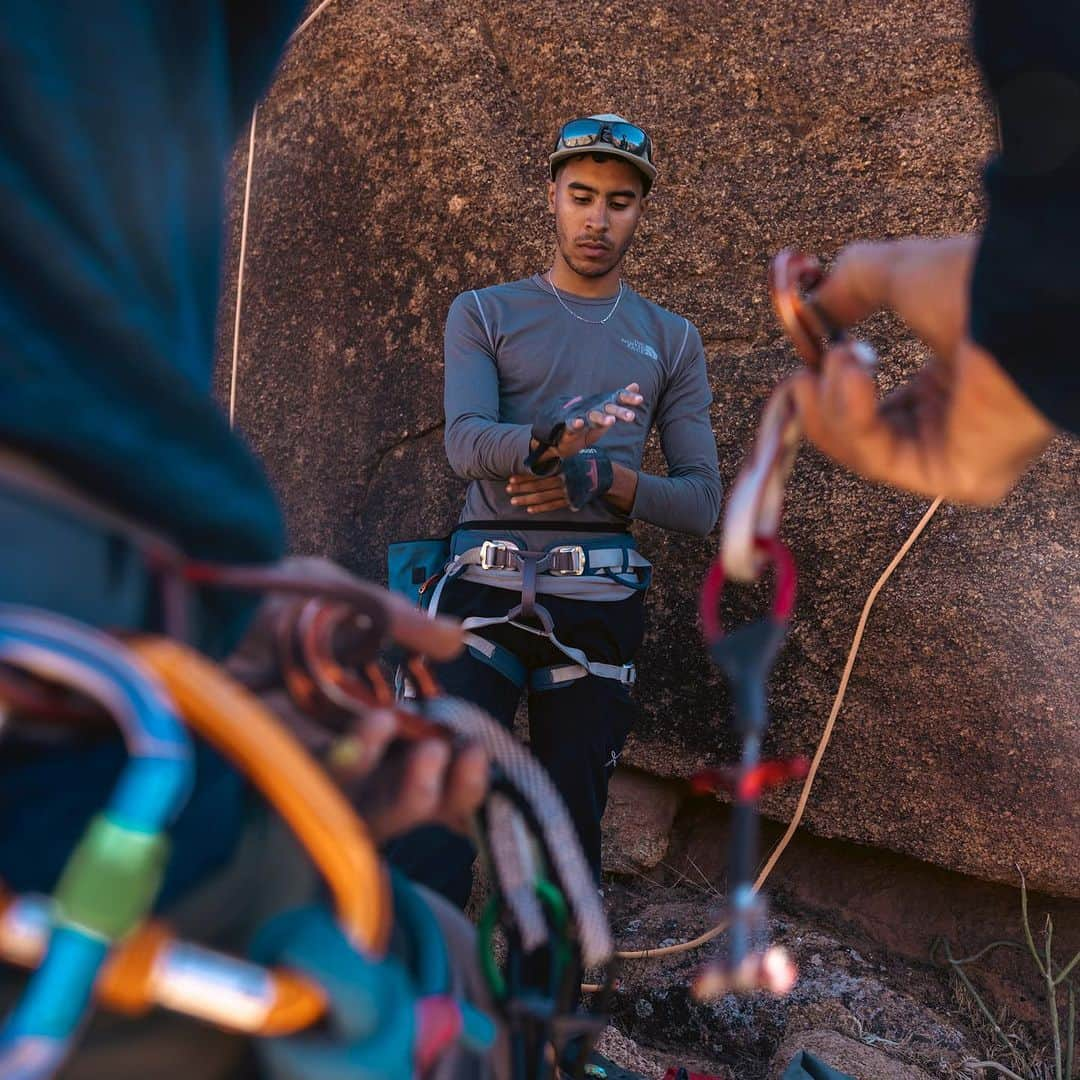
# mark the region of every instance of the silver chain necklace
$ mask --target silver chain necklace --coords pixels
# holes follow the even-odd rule
[[[619,290],[611,310],[600,320],[587,319],[570,308],[562,298],[550,277],[551,271],[549,270],[543,279],[546,280],[553,294],[561,306],[572,316],[582,322],[592,325],[603,325],[613,316],[620,303],[624,288],[624,283],[620,278]]]

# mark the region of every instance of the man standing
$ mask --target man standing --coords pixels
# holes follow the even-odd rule
[[[511,726],[522,691],[528,690],[531,745],[565,799],[597,878],[600,871],[600,827],[609,779],[638,711],[630,692],[644,627],[644,597],[651,570],[627,531],[634,519],[703,537],[717,521],[722,490],[708,411],[711,399],[701,338],[690,322],[641,297],[624,283],[620,272],[657,174],[649,135],[616,115],[600,115],[569,121],[562,129],[550,160],[549,207],[555,219],[556,249],[550,269],[522,280],[461,294],[450,307],[445,336],[445,444],[452,469],[470,482],[446,570],[433,592],[429,609],[460,616],[470,634],[468,654],[438,670],[447,692],[471,699]],[[411,874],[463,905],[470,893],[472,850],[467,841],[425,828],[398,844],[391,855]],[[669,472],[658,477],[640,471],[645,439],[656,425]]]

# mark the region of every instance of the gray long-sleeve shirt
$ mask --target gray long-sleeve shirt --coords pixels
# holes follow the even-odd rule
[[[450,308],[445,334],[445,446],[452,469],[470,481],[461,520],[529,521],[536,527],[543,519],[511,504],[505,488],[509,474],[522,471],[539,405],[558,396],[608,392],[637,381],[645,401],[634,423],[619,422],[597,443],[614,461],[638,472],[648,431],[656,425],[668,468],[667,477],[640,473],[635,500],[629,517],[681,532],[705,536],[715,525],[720,509],[721,489],[715,440],[709,418],[711,398],[700,334],[690,322],[625,288],[612,317],[599,323],[612,309],[613,299],[591,300],[561,294],[561,304],[544,277],[534,277],[458,295]],[[601,498],[574,515],[558,512],[552,518],[623,529],[629,518]],[[563,304],[587,321],[573,317]]]

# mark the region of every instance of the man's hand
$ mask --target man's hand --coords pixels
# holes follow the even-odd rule
[[[578,417],[567,424],[557,444],[540,455],[539,462],[551,461],[555,457],[565,458],[597,443],[616,422],[632,422],[637,418],[634,409],[644,403],[638,383],[631,383],[618,393],[614,401],[607,402],[601,410],[591,410],[585,418]],[[541,444],[534,437],[530,442],[530,451],[536,451]]]
[[[1001,500],[1055,432],[990,355],[967,337],[969,283],[979,237],[967,236],[938,240],[915,238],[891,242],[853,245],[843,251],[812,299],[834,324],[845,328],[881,309],[893,310],[935,354],[910,381],[878,402],[875,383],[854,345],[841,345],[828,350],[820,375],[804,370],[789,381],[806,437],[825,453],[867,478],[926,495],[942,495],[954,501],[988,505]]]
[[[635,408],[644,402],[637,383],[630,383],[618,394],[615,402],[606,403],[602,411],[591,410],[586,420],[579,418],[568,425],[555,449],[559,457],[565,458],[593,445],[598,441],[618,422],[633,422],[636,418]]]
[[[487,793],[490,761],[479,746],[452,748],[449,741],[434,738],[408,742],[395,738],[396,722],[389,710],[375,710],[358,722],[349,736],[337,743],[329,758],[330,767],[370,829],[376,842],[381,844],[420,825],[439,824],[463,833]]]
[[[529,514],[542,513],[569,508],[569,502],[566,486],[565,477],[561,474],[539,477],[525,473],[512,475],[507,482],[506,490],[511,496],[510,503],[515,506],[524,506]]]
[[[263,603],[242,643],[226,664],[229,673],[257,693],[311,752],[328,758],[328,764],[379,843],[423,823],[438,823],[461,829],[480,804],[487,790],[488,759],[476,746],[452,750],[449,743],[437,737],[409,743],[395,738],[396,722],[391,710],[373,709],[356,720],[343,738],[298,707],[284,687],[276,645],[276,626],[290,600],[272,596]],[[403,598],[364,583],[390,614],[389,635],[397,644],[440,660],[450,659],[462,649],[462,632],[456,621],[444,618],[430,619]],[[358,581],[339,566],[322,559],[291,559],[288,567],[318,582],[348,581],[355,585]]]
[[[560,474],[544,477],[536,477],[529,474],[515,474],[509,478],[506,490],[511,496],[511,505],[524,506],[529,514],[545,513],[570,508],[564,475]],[[602,497],[624,513],[629,513],[633,505],[637,486],[637,472],[613,461],[612,466],[614,477],[611,487]]]

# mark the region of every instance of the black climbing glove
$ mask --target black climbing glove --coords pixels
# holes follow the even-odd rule
[[[571,510],[576,511],[605,494],[612,486],[614,476],[612,463],[608,455],[596,447],[585,449],[562,460],[562,470],[565,480],[567,495]]]
[[[593,411],[604,412],[604,407],[610,403],[617,403],[623,388],[608,393],[585,396],[577,395],[552,399],[543,405],[532,427],[532,436],[540,445],[525,458],[525,466],[531,472],[539,476],[551,475],[558,471],[558,461],[544,462],[538,468],[538,460],[544,452],[558,443],[568,425],[578,419],[584,419],[589,426],[589,413]]]

